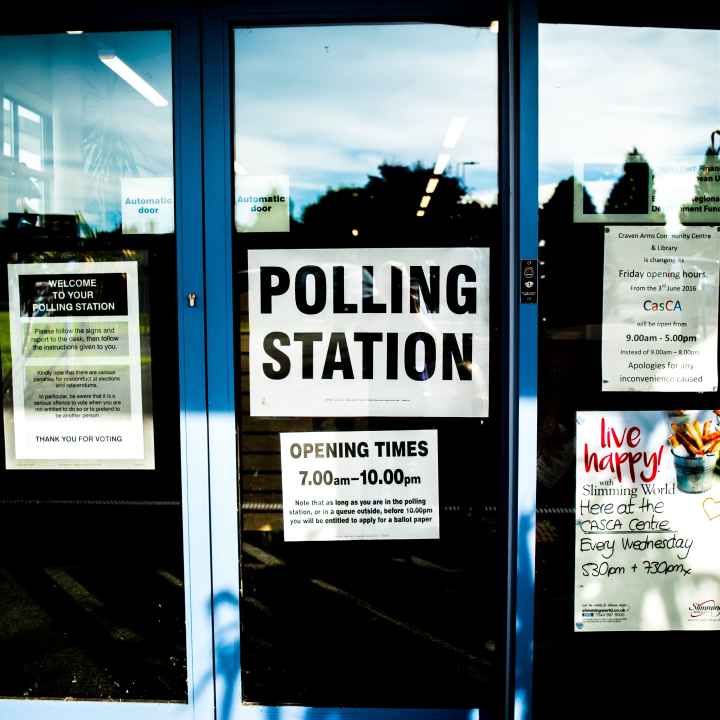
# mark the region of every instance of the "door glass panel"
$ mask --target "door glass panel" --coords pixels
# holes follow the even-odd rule
[[[174,234],[171,39],[169,31],[0,37],[0,93],[3,111],[0,164],[0,350],[2,362],[3,422],[0,510],[0,697],[187,702],[187,684],[180,470],[175,238]]]
[[[720,495],[716,471],[717,377],[718,270],[720,213],[717,98],[706,90],[714,84],[720,61],[717,30],[566,25],[540,25],[540,60],[539,423],[535,677],[536,715],[545,717],[562,697],[593,706],[593,718],[617,711],[618,695],[600,682],[589,695],[587,679],[606,677],[621,657],[666,658],[670,647],[674,668],[689,667],[712,652],[716,635],[704,632],[656,632],[716,629],[720,567],[717,562],[718,532],[711,508]],[[629,716],[637,708],[663,716],[671,699],[681,700],[687,713],[696,699],[681,683],[647,695],[631,682],[630,692],[622,691],[624,713]]]
[[[497,38],[490,29],[423,25],[244,29],[235,31],[235,178],[234,297],[242,542],[241,655],[243,700],[250,703],[400,707],[498,707],[499,633],[504,596],[499,578],[497,516],[500,470],[496,388],[499,366],[486,351],[499,349],[496,315],[500,288],[487,279],[497,277],[500,229],[497,199]],[[325,495],[306,504],[289,483],[291,455],[281,455],[281,442],[293,453],[291,442],[383,442],[426,437],[436,444],[439,501],[430,499],[430,464],[408,473],[405,453],[390,477],[396,491],[367,491],[366,500],[402,510],[356,511],[342,504],[351,492],[341,485],[378,483],[362,454],[305,484],[302,492]],[[285,371],[263,354],[263,339],[287,328],[290,317],[307,344],[289,351],[291,389],[271,381]],[[418,348],[393,350],[394,313],[424,318],[425,356],[418,361]],[[337,517],[338,531],[327,525],[315,536],[298,520],[321,506]],[[435,505],[432,530],[394,530],[425,505]],[[336,349],[329,364],[322,344],[330,307],[347,316],[333,327]],[[378,298],[393,294],[385,282],[398,269],[398,306],[390,313]],[[467,346],[432,345],[432,361],[426,352],[430,342],[454,342],[466,328],[479,328],[484,321],[488,332],[467,332]],[[341,529],[353,516],[386,523],[376,531],[369,520],[354,535]],[[256,305],[258,282],[277,296],[266,309]],[[462,267],[462,300],[455,297],[449,267]],[[402,267],[416,267],[408,299]],[[452,315],[453,298],[474,307]],[[293,285],[302,294],[297,307],[286,290]],[[443,291],[436,307],[433,282]],[[365,334],[364,356],[355,344]],[[329,280],[319,267],[335,267]],[[460,390],[460,376],[474,379]],[[397,377],[397,390],[382,393]],[[442,383],[444,373],[458,382]],[[402,492],[394,478],[401,472]]]

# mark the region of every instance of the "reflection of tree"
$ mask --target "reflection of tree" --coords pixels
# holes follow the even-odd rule
[[[539,221],[541,244],[539,251],[541,281],[540,286],[540,296],[542,300],[542,313],[545,318],[546,328],[553,328],[582,325],[586,321],[587,305],[578,299],[587,297],[588,270],[596,272],[603,262],[603,250],[601,236],[601,226],[593,223],[573,223],[573,208],[575,188],[575,178],[569,177],[559,182],[553,194],[541,209]],[[596,208],[584,186],[582,190],[584,216],[596,214]],[[597,303],[597,298],[588,297],[586,302]]]
[[[418,164],[412,166],[383,164],[378,169],[378,175],[370,176],[365,186],[329,190],[314,203],[305,208],[301,224],[293,224],[293,230],[330,243],[348,242],[354,245],[425,245],[429,237],[434,237],[434,244],[449,244],[457,240],[476,241],[484,239],[486,244],[496,235],[499,228],[497,206],[488,207],[475,202],[466,202],[467,188],[460,179],[442,175],[423,217],[417,217],[419,202],[423,196],[429,179],[433,177],[432,169]]]
[[[655,197],[654,180],[654,175],[646,159],[637,149],[637,147],[627,154],[623,168],[623,174],[614,185],[608,197],[604,210],[604,214],[639,214],[646,215],[652,212],[651,201]],[[665,222],[664,216],[660,215],[654,222]]]
[[[712,210],[705,210],[706,207],[720,207],[720,162],[718,156],[720,149],[716,150],[713,146],[707,148],[703,162],[698,170],[693,198],[689,202],[682,204],[679,215],[680,222],[686,224],[715,221],[720,213]]]
[[[90,204],[93,212],[97,213],[99,227],[113,226],[118,227],[120,223],[117,199],[120,195],[120,179],[124,177],[135,177],[138,173],[137,164],[128,140],[122,132],[111,127],[105,119],[85,126],[81,142],[84,171],[91,177],[93,185],[93,200]],[[109,220],[111,215],[115,215],[113,221]]]

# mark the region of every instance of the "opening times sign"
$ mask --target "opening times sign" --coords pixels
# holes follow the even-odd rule
[[[489,248],[369,249],[293,249],[248,251],[250,338],[250,409],[253,416],[387,416],[484,417],[488,415]]]
[[[281,433],[281,452],[284,528],[284,541],[439,539],[438,446],[436,430]]]
[[[128,461],[126,467],[152,467],[154,459],[145,457],[145,448],[141,385],[141,362],[137,263],[133,261],[116,262],[8,264],[9,303],[13,390],[11,411],[5,410],[6,460],[8,468],[37,467],[107,467],[107,461]],[[113,462],[112,467],[124,467],[122,463]]]
[[[720,262],[720,233],[716,227],[687,227],[672,232],[665,227],[613,226],[605,229],[605,248],[602,339],[602,391],[716,392],[718,384],[717,360],[718,344],[718,282]]]

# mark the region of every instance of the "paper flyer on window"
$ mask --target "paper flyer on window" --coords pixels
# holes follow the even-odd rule
[[[718,270],[720,266],[720,233],[716,227],[691,227],[673,231],[663,227],[622,226],[605,228],[605,269],[603,295],[602,360],[603,391],[686,392],[717,392],[718,306]]]
[[[438,445],[437,430],[394,430],[390,431],[370,431],[280,433],[281,447],[284,534],[285,541],[389,540],[439,539]]]
[[[44,467],[49,469],[75,466],[85,468],[153,467],[154,463],[152,443],[146,443],[142,402],[141,359],[137,262],[133,261],[87,262],[8,264],[10,346],[12,365],[12,408],[5,408],[6,463],[8,468]]]
[[[583,411],[577,413],[576,504],[574,624],[577,632],[656,630],[720,630],[720,476],[716,467],[720,453],[720,410],[676,410],[668,411]]]
[[[689,227],[671,231],[664,227],[636,226],[605,227],[605,248],[602,331],[602,391],[690,392],[716,392],[718,384],[718,294],[720,259],[720,231],[715,227]]]

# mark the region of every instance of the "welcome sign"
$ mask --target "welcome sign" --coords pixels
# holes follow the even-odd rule
[[[483,417],[488,415],[489,248],[373,248],[369,249],[293,249],[248,251],[250,338],[250,400],[252,416],[396,416]]]

